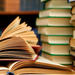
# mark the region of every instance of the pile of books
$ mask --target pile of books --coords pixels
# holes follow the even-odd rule
[[[72,37],[73,27],[70,23],[71,13],[71,7],[70,3],[67,2],[67,0],[51,0],[47,1],[45,5],[45,9],[41,11],[40,10],[39,17],[38,19],[37,17],[36,24],[38,28],[38,33],[41,34],[42,48],[42,56],[54,62],[65,65],[71,65],[72,63],[72,58],[69,52],[70,48],[69,43],[70,38]]]
[[[21,18],[17,17],[14,21],[10,23],[7,27],[2,33],[0,37],[0,75],[18,75],[33,74],[75,74],[75,71],[74,73],[73,69],[69,68],[69,67],[58,64],[48,60],[48,59],[43,58],[45,57],[38,56],[38,54],[41,48],[39,45],[37,45],[38,40],[33,30],[32,31],[32,27],[28,26],[27,26],[26,22],[24,22],[20,24]]]
[[[70,53],[73,57],[73,66],[75,66],[75,30],[73,30],[73,37],[70,41],[70,44],[71,48]],[[73,1],[70,1],[72,6],[72,13],[71,11],[72,14],[71,21],[70,21],[73,26],[75,26],[75,1],[71,0]]]
[[[20,11],[20,0],[0,0],[0,10],[3,11],[12,11],[10,12],[16,11]]]

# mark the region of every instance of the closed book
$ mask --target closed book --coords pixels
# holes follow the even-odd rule
[[[73,33],[73,27],[38,27],[38,32],[39,34],[52,35],[72,35]]]
[[[67,17],[64,18],[60,17],[62,18],[58,17],[49,17],[45,18],[37,18],[36,21],[36,25],[39,26],[54,26],[58,27],[58,26],[62,27],[65,26],[63,27],[67,26],[68,27],[73,25],[70,24],[70,20],[71,18],[70,17],[66,18]]]
[[[45,7],[46,9],[51,8],[72,8],[70,4],[70,3],[67,2],[67,0],[51,0],[47,2]]]
[[[63,35],[65,36],[61,35],[60,36],[58,35],[41,35],[41,41],[47,42],[51,44],[69,44],[69,39],[70,41],[71,36],[67,36]]]
[[[64,17],[71,17],[71,12],[70,14],[71,10],[72,9],[46,9],[48,10],[44,10],[40,11],[39,16],[40,17],[61,17],[59,18]]]
[[[61,55],[51,54],[47,52],[43,51],[42,52],[42,56],[53,62],[64,65],[68,65],[72,64],[72,57],[69,55]]]
[[[70,53],[69,52],[71,49],[69,45],[67,44],[51,44],[46,42],[42,42],[42,50],[51,54],[64,55],[69,55]]]

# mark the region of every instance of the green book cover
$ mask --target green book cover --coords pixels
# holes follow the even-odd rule
[[[42,52],[52,56],[72,56],[70,55],[60,55],[50,54],[42,50]],[[70,64],[60,64],[63,65],[72,65],[72,63]]]
[[[40,42],[46,43],[50,45],[69,45],[69,43],[59,43],[61,44],[57,43],[50,43],[42,41]]]
[[[63,26],[59,26],[47,25],[38,25],[36,24],[37,27],[74,27],[73,25],[69,26],[71,25]]]
[[[68,37],[73,37],[73,35],[52,35],[42,34],[40,35],[47,36],[52,36],[59,37],[57,36]]]
[[[65,55],[67,54],[51,54],[43,50],[42,51],[42,52],[48,55],[53,56],[72,56],[69,54]]]
[[[68,17],[60,16],[49,16],[45,17],[40,17],[40,19],[45,18],[70,18],[72,17]]]
[[[48,16],[40,17],[39,15],[39,18],[71,18],[71,16]]]
[[[43,11],[53,9],[73,9],[71,8],[45,8],[39,11]]]
[[[43,8],[41,11],[52,9],[72,9],[72,7],[70,8],[56,8],[52,7],[54,8],[51,7],[49,8]]]
[[[73,64],[60,64],[66,66],[71,65]]]
[[[70,8],[45,8],[42,10],[41,11],[52,9],[72,9],[72,7]]]

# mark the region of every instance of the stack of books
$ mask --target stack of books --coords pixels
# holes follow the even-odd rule
[[[36,24],[38,28],[38,33],[41,34],[42,48],[42,56],[48,59],[53,61],[54,62],[65,65],[69,65],[72,64],[72,58],[69,52],[70,48],[69,43],[69,41],[72,36],[73,27],[70,23],[71,13],[71,7],[70,3],[67,2],[67,0],[49,0],[51,1],[47,1],[45,5],[45,10],[40,11],[39,16],[39,18],[37,18],[36,23]]]
[[[20,24],[21,18],[17,17],[14,21],[12,21],[2,33],[0,37],[0,75],[19,75],[34,74],[75,74],[75,72],[69,67],[58,64],[53,62],[49,60],[44,58],[45,57],[38,56],[38,54],[41,48],[39,45],[37,45],[38,40],[37,37],[32,29],[32,27],[28,26],[27,26],[26,22],[24,22]]]
[[[75,66],[75,58],[74,60],[75,56],[75,30],[73,30],[73,37],[70,41],[70,44],[71,48],[70,53],[73,57],[73,66]],[[75,26],[75,1],[71,0],[73,1],[70,0],[72,6],[72,10],[71,14],[72,12],[71,20],[70,21],[73,26]]]

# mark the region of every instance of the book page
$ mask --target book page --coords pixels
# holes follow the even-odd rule
[[[40,62],[44,65],[46,65],[50,67],[54,67],[54,68],[66,70],[73,71],[72,69],[66,66],[61,65],[53,62],[45,58],[40,56],[37,60],[36,63],[39,62]]]

